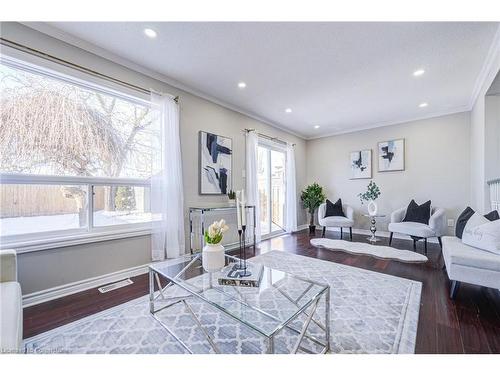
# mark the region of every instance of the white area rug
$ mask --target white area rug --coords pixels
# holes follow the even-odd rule
[[[382,259],[398,260],[399,261],[413,263],[424,263],[428,261],[428,258],[424,255],[412,251],[396,249],[396,248],[385,246],[380,246],[357,242],[351,242],[343,240],[339,240],[323,238],[314,238],[309,242],[314,246],[324,248],[335,251],[343,251],[357,255],[367,255]]]
[[[422,283],[415,281],[279,251],[272,251],[251,259],[255,262],[260,263],[294,274],[331,285],[331,352],[336,353],[414,353]],[[24,341],[29,353],[61,352],[66,353],[185,353],[184,349],[149,315],[147,296],[141,298],[44,333]],[[265,349],[265,342],[259,335],[203,302],[193,299],[190,304],[223,353],[262,353]],[[211,353],[212,349],[181,303],[171,308],[160,312],[163,321],[196,353]],[[285,329],[276,340],[276,353],[288,353],[295,343],[297,335]],[[271,299],[262,303],[274,303]]]

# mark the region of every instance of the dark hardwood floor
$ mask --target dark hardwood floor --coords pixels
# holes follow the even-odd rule
[[[274,250],[284,251],[384,273],[420,281],[423,283],[416,347],[416,353],[500,353],[500,291],[466,284],[462,284],[455,301],[449,299],[449,282],[445,270],[441,269],[442,261],[438,244],[429,244],[428,255],[430,260],[425,264],[411,264],[377,259],[372,257],[351,255],[346,253],[314,248],[309,242],[311,238],[306,230],[292,235],[286,235],[261,242],[256,252],[258,254]],[[102,295],[96,288],[24,309],[24,337],[30,337],[147,294],[148,282],[147,275],[141,275],[133,278],[134,284]],[[413,243],[409,240],[393,239],[393,247],[411,250]],[[366,235],[353,235],[353,241],[366,242]],[[338,238],[338,233],[327,233],[327,237]],[[419,243],[418,251],[422,252],[423,243]],[[377,244],[387,244],[387,238]]]

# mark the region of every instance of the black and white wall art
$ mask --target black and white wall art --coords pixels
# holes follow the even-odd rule
[[[351,175],[351,179],[367,179],[372,178],[372,150],[362,150],[360,151],[354,151],[350,153],[350,161]]]
[[[202,131],[199,132],[200,146],[200,194],[225,194],[232,189],[232,139],[230,138]]]
[[[378,172],[395,171],[403,171],[405,168],[405,139],[396,139],[398,140],[393,140],[381,142],[378,143]]]

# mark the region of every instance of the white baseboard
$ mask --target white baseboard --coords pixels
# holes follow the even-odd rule
[[[353,234],[359,234],[364,235],[371,236],[370,230],[366,229],[353,228],[352,230]],[[385,231],[380,231],[378,229],[375,236],[380,237],[389,238],[391,232]],[[411,240],[410,237],[402,234],[394,233],[393,238],[398,239]],[[340,232],[340,228],[334,227],[327,227],[326,231],[333,232]],[[306,229],[310,226],[306,224],[307,225],[302,225],[298,227],[298,231]],[[429,238],[428,241],[430,243],[438,243],[437,238]],[[322,231],[322,226],[317,225],[316,230]],[[349,233],[348,227],[344,229],[344,235]]]
[[[300,231],[305,230],[303,229],[308,229],[309,225],[307,224],[302,224],[304,225],[299,225],[297,228],[297,232]]]
[[[130,268],[99,276],[47,289],[24,295],[23,296],[23,308],[31,306],[59,298],[86,290],[91,289],[115,282],[124,279],[140,275],[148,272],[148,264]]]

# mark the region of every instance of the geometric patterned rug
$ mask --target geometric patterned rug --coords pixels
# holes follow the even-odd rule
[[[272,251],[252,258],[252,262],[259,263],[312,280],[329,284],[331,288],[330,335],[332,353],[414,353],[419,314],[421,287],[420,282],[279,251]],[[25,346],[29,353],[185,353],[184,348],[149,315],[148,295],[140,298],[25,340]],[[202,324],[211,335],[222,353],[264,353],[265,343],[261,336],[205,303],[193,298],[189,302]],[[158,313],[163,321],[183,340],[194,353],[213,353],[212,349],[181,303]],[[284,330],[276,339],[275,350],[278,354],[290,352],[298,335],[291,330]],[[300,318],[296,323],[301,324]]]

